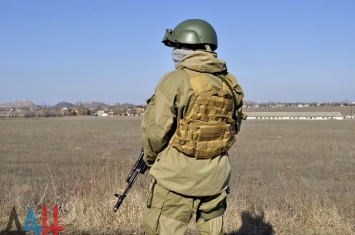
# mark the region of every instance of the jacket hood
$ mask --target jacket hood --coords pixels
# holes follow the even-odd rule
[[[185,68],[199,72],[213,73],[222,72],[226,71],[227,69],[225,61],[218,59],[217,58],[217,54],[213,52],[201,51],[194,51],[194,52],[185,56],[181,61],[177,68],[180,69]]]

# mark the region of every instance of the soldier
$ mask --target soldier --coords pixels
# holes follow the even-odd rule
[[[222,60],[218,59],[215,51],[218,45],[216,32],[208,22],[198,19],[192,19],[181,22],[173,30],[167,29],[162,41],[165,45],[173,48],[172,55],[176,69],[168,73],[159,81],[154,94],[147,102],[147,107],[141,127],[141,131],[144,153],[144,160],[150,168],[152,179],[145,212],[143,216],[144,231],[148,234],[184,234],[192,216],[196,214],[197,228],[201,234],[223,234],[223,216],[226,209],[226,198],[228,191],[231,167],[229,161],[228,150],[236,140],[236,135],[239,131],[241,120],[247,117],[241,112],[243,92],[237,81],[227,70],[226,63]]]

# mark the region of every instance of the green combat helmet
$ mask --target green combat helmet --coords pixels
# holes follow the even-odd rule
[[[190,19],[182,22],[173,29],[175,30],[167,29],[164,37],[162,41],[166,46],[173,47],[177,47],[181,46],[186,45],[192,46],[200,49],[204,49],[208,51],[213,51],[217,49],[218,45],[217,39],[217,35],[213,27],[207,22],[203,20],[197,19]]]

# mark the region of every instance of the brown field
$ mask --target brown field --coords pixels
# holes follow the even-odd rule
[[[39,224],[41,206],[46,205],[50,208],[55,204],[60,205],[59,218],[59,225],[64,226],[63,234],[142,234],[142,217],[149,180],[149,174],[141,175],[121,207],[117,213],[111,212],[115,202],[113,194],[122,191],[126,185],[125,179],[141,149],[139,128],[141,117],[70,117],[68,118],[8,120],[0,120],[0,232],[4,230],[9,220],[11,210],[14,206],[23,226],[29,205],[33,208]],[[355,120],[332,121],[290,120],[250,120],[244,122],[237,144],[229,151],[233,169],[228,207],[226,214],[225,232],[230,235],[259,234],[355,234]],[[188,234],[196,234],[193,220],[189,227]]]

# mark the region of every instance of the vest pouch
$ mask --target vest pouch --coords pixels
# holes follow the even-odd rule
[[[191,141],[191,138],[187,138],[188,135],[186,134],[190,131],[187,131],[189,130],[183,131],[178,130],[177,133],[175,133],[169,142],[170,145],[186,155],[193,157],[195,156],[196,143],[195,141]]]
[[[225,150],[223,147],[223,141],[219,140],[215,140],[213,141],[198,142],[197,144],[197,147],[195,157],[197,159],[211,159],[215,157],[220,155],[221,153],[225,151]]]
[[[213,124],[211,123],[210,125],[206,126],[200,126],[199,131],[198,142],[217,140],[223,140],[224,135],[226,131],[226,124],[224,123],[219,123]]]
[[[197,143],[195,157],[198,159],[209,159],[220,155],[225,152],[231,147],[235,140],[234,132],[230,131],[231,125],[223,123],[216,123],[209,126],[204,126],[200,128],[200,134]]]
[[[188,156],[193,157],[195,156],[195,150],[196,146],[191,146],[195,143],[188,140],[182,138],[177,135],[175,135],[170,142],[170,145],[175,148],[179,150],[181,152]]]

